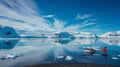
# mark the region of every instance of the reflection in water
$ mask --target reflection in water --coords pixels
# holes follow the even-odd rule
[[[105,60],[108,60],[108,54],[105,53],[103,54],[102,55]]]
[[[16,57],[21,57],[22,55],[23,54],[18,54],[14,53],[12,54],[7,54],[1,57],[1,60],[14,59],[18,58]]]
[[[55,43],[60,43],[62,45],[66,45],[75,39],[56,39]]]
[[[91,44],[96,42],[98,40],[96,39],[77,39],[76,38],[75,43],[82,44]]]
[[[86,48],[85,53],[85,54],[81,56],[89,56],[95,54],[96,50],[93,48]]]
[[[108,58],[107,50],[108,52],[108,50],[106,46],[103,48],[102,49],[103,54],[102,55],[105,60],[109,59]]]
[[[65,39],[53,38],[51,39],[47,38],[43,38],[39,39],[39,38],[34,39],[28,38],[30,39],[21,39],[17,45],[18,46],[14,47],[17,42],[18,41],[9,40],[11,41],[6,40],[8,41],[2,40],[4,41],[0,41],[1,44],[4,44],[1,46],[11,45],[9,44],[13,45],[14,42],[14,46],[12,46],[11,50],[7,51],[2,51],[0,52],[0,56],[7,54],[16,53],[18,54],[21,53],[25,55],[21,57],[16,59],[12,62],[9,62],[10,65],[15,65],[15,61],[17,65],[21,65],[41,63],[47,63],[49,62],[54,63],[58,62],[59,63],[63,62],[67,62],[88,63],[94,63],[107,64],[111,64],[120,65],[120,60],[117,61],[117,63],[114,57],[114,61],[113,59],[113,54],[116,58],[120,59],[118,56],[120,54],[120,50],[116,50],[119,49],[120,49],[120,47],[116,45],[117,46],[112,46],[108,44],[105,44],[101,42],[103,40],[89,39]],[[105,46],[106,46],[108,50],[108,52],[107,53],[102,52],[102,48]],[[0,65],[6,65],[7,62],[3,62],[5,63],[3,64],[0,63]],[[115,48],[113,51],[113,47]],[[105,40],[108,41],[110,40]],[[3,49],[2,47],[1,49]],[[7,61],[9,61],[8,59]],[[22,45],[24,46],[21,46]],[[96,61],[97,60],[99,61]]]
[[[14,48],[17,43],[19,40],[0,40],[0,49],[10,49]]]
[[[6,40],[0,40],[0,49],[4,49],[5,51],[6,49],[13,49],[18,42],[19,41],[19,39],[12,39],[11,41],[10,39],[6,39]],[[7,53],[3,53],[2,55],[0,55],[0,58],[1,60],[16,59],[18,57],[22,56],[22,54],[12,53],[10,52],[10,54]],[[1,52],[1,51],[0,52]],[[1,53],[0,54],[1,54]]]
[[[120,46],[120,40],[118,39],[101,39],[99,40],[110,45],[116,45]]]

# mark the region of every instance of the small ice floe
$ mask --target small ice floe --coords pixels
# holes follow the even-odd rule
[[[57,56],[56,58],[60,59],[65,57],[63,56]]]
[[[120,55],[117,56],[120,57]]]
[[[118,60],[120,58],[114,57],[111,58],[114,60]]]
[[[1,57],[1,60],[12,59],[14,59],[18,57],[22,56],[22,54],[18,54],[12,53],[14,54],[7,54]]]
[[[72,60],[73,58],[74,57],[68,56],[67,55],[66,60]]]

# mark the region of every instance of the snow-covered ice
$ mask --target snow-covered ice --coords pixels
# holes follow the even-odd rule
[[[112,59],[117,60],[120,58],[114,57],[112,57]]]
[[[73,58],[74,57],[68,56],[67,55],[66,60],[72,60]]]
[[[63,56],[57,56],[56,58],[60,59],[65,57]]]

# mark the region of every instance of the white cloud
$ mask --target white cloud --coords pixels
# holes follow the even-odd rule
[[[87,19],[82,23],[81,24],[80,28],[81,26],[81,28],[93,25],[97,24],[96,23],[96,21],[92,19]]]
[[[61,21],[57,19],[54,19],[54,25],[55,29],[59,30],[63,30],[66,24],[66,22],[65,21]]]
[[[46,15],[42,17],[46,18],[53,18],[55,16],[53,15]]]
[[[82,15],[78,14],[77,15],[76,19],[79,20],[83,20],[84,18],[84,22],[83,22],[79,24],[80,28],[84,28],[89,26],[97,24],[96,23],[96,19],[92,18],[92,14],[86,14]]]
[[[82,24],[81,26],[82,28],[85,27],[96,24],[95,22],[91,22],[91,23]]]
[[[85,24],[89,22],[88,18],[87,20],[86,20],[81,24]]]
[[[36,3],[32,0],[1,0],[0,3],[0,16],[10,18],[17,20],[21,20],[20,21],[16,21],[9,19],[4,18],[0,19],[0,23],[1,25],[14,27],[17,31],[17,32],[22,34],[19,35],[35,35],[37,36],[41,34],[41,30],[42,32],[45,31],[71,31],[69,30],[74,31],[79,29],[79,26],[77,25],[72,25],[65,27],[66,23],[67,22],[61,21],[57,19],[54,20],[54,23],[52,23],[45,19],[46,18],[51,18],[53,17],[54,19],[54,15],[49,14],[51,15],[49,15],[43,16],[38,13],[36,9],[38,7],[34,4]],[[26,31],[21,33],[20,30],[23,30]],[[24,23],[19,22],[21,21],[24,21]],[[7,6],[6,5],[6,4],[10,6],[9,7]]]
[[[80,27],[80,25],[78,24],[74,25],[71,25],[65,28],[65,31],[69,31],[74,32],[79,31]]]
[[[79,24],[72,25],[72,24],[68,26],[66,26],[67,22],[58,20],[59,19],[55,19],[54,22],[54,26],[53,27],[55,31],[65,31],[72,32],[70,31],[74,32],[79,30],[80,26]]]
[[[92,15],[93,14],[87,14],[81,15],[78,13],[76,17],[76,20],[81,20],[90,18]]]
[[[18,21],[13,21],[9,19],[0,19],[0,24],[5,26],[9,26],[14,27],[19,33],[19,30],[25,30],[27,32],[34,32],[33,36],[34,35],[36,35],[34,34],[39,32],[35,30],[46,30],[46,28],[50,29],[51,28],[49,24],[48,25],[48,21],[41,17],[40,13],[39,15],[38,12],[34,9],[36,9],[35,2],[34,4],[33,0],[8,0],[10,1],[6,0],[1,0],[0,3],[0,16],[11,18],[18,20],[24,21],[24,23],[22,23]],[[10,5],[9,6],[9,7],[5,5],[6,4]],[[27,3],[28,1],[29,3],[29,4]]]
[[[34,1],[35,0],[1,0],[0,3],[0,16],[3,17],[8,17],[6,18],[4,18],[0,19],[0,25],[9,26],[14,27],[17,31],[17,32],[22,34],[19,35],[34,35],[38,36],[42,33],[40,32],[49,31],[79,31],[79,29],[84,27],[96,24],[95,22],[88,22],[91,20],[86,20],[81,24],[71,24],[68,26],[66,26],[67,22],[59,20],[60,19],[55,19],[53,23],[45,19],[46,18],[54,18],[54,15],[50,14],[43,16],[39,13],[41,12],[38,12],[37,7]],[[81,16],[78,14],[76,19],[87,19],[92,16],[90,15],[92,14],[86,14],[82,16]],[[22,30],[26,31],[21,33],[20,31]],[[23,23],[19,22],[22,21],[23,21]],[[14,21],[16,20],[20,20],[18,21]],[[8,19],[10,18],[11,18],[12,19]],[[10,20],[13,19],[15,20]],[[6,5],[7,3],[7,7]]]

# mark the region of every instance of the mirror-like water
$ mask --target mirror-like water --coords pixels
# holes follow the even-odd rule
[[[38,38],[34,39],[28,38],[30,39],[1,39],[0,42],[0,66],[5,67],[13,67],[17,66],[28,65],[40,63],[65,63],[90,63],[105,64],[120,65],[120,40],[110,39],[72,39],[60,39],[54,38],[56,39]],[[107,52],[102,51],[102,49],[106,46],[107,48]],[[89,51],[89,48],[92,48],[93,50],[94,51]]]

